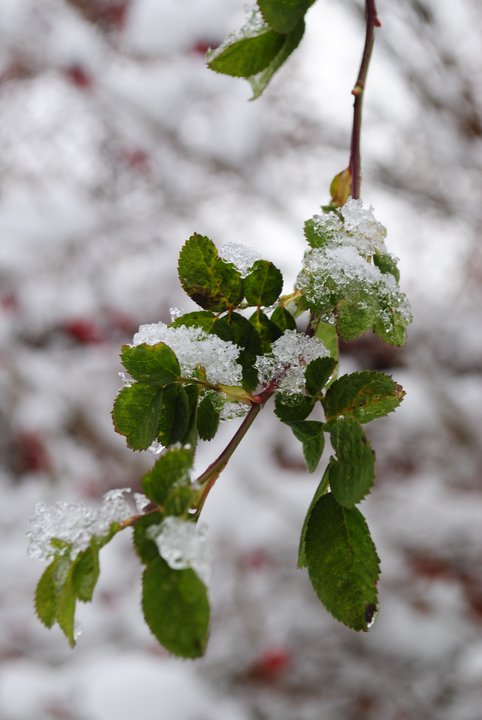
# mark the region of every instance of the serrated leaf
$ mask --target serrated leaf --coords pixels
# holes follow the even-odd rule
[[[324,357],[322,358],[318,358],[310,362],[306,368],[305,373],[306,388],[308,393],[311,395],[317,395],[327,383],[331,376],[337,364],[335,359],[331,357]]]
[[[377,317],[379,310],[378,303],[378,299],[375,292],[371,286],[365,286],[357,281],[353,281],[350,288],[346,292],[338,301],[336,305],[337,309],[337,318],[336,325],[339,336],[344,340],[351,340],[372,329]]]
[[[278,393],[275,396],[275,413],[279,419],[286,423],[290,423],[304,420],[311,412],[315,403],[315,399],[311,397],[299,394],[289,395]]]
[[[209,238],[195,233],[186,242],[180,252],[178,267],[180,281],[184,290],[197,304],[206,309],[218,312],[236,307],[241,301],[243,297],[243,281],[239,272],[230,264],[222,261],[214,244]]]
[[[243,374],[243,386],[245,390],[251,391],[255,389],[258,383],[258,375],[256,370],[253,366],[257,355],[262,354],[262,347],[260,338],[256,330],[248,319],[236,312],[232,312],[216,321],[212,331],[222,339],[231,341],[241,348],[238,361],[242,368]]]
[[[270,352],[272,343],[282,335],[282,331],[269,319],[265,313],[258,309],[249,319],[249,321],[253,326],[259,336],[261,344],[261,352],[264,354]]]
[[[340,416],[350,416],[356,418],[359,422],[364,423],[386,415],[395,409],[401,402],[405,394],[402,388],[389,376],[377,371],[364,371],[342,376],[331,385],[326,394],[324,402],[325,415],[328,422]]]
[[[211,440],[215,435],[219,426],[220,418],[220,413],[216,396],[212,393],[205,396],[199,405],[198,410],[197,425],[200,439],[208,441]]]
[[[55,559],[44,571],[37,585],[35,595],[35,605],[36,613],[39,619],[47,628],[51,628],[54,624],[56,619],[59,596],[58,586],[56,580],[56,573],[59,559]]]
[[[149,528],[153,525],[160,525],[165,517],[159,512],[154,512],[141,517],[135,524],[133,528],[133,542],[135,550],[140,559],[144,564],[148,564],[159,557],[159,551],[155,542],[149,535]]]
[[[324,447],[323,423],[316,421],[303,421],[301,422],[291,423],[291,427],[296,438],[302,443],[304,459],[309,472],[314,472],[322,455]]]
[[[318,499],[309,517],[305,539],[305,552],[309,576],[316,593],[329,612],[342,623],[358,631],[368,630],[378,605],[377,589],[376,587],[379,575],[379,559],[365,520],[360,512],[355,508],[349,509],[341,507],[334,499],[330,493]]]
[[[189,475],[193,462],[193,451],[189,449],[179,448],[174,448],[163,453],[156,462],[152,469],[142,477],[141,483],[143,491],[149,499],[158,504],[164,506],[174,485],[189,485],[190,481]]]
[[[159,415],[157,436],[162,445],[167,446],[179,442],[184,442],[189,431],[190,427],[190,406],[188,397],[183,386],[176,384],[172,384],[163,389],[161,407]]]
[[[285,37],[262,25],[256,32],[249,37],[228,41],[208,56],[208,66],[211,70],[231,76],[249,78],[263,70],[274,60],[282,48],[285,41]]]
[[[385,274],[388,273],[392,275],[396,279],[397,283],[400,279],[400,273],[398,268],[396,259],[388,253],[375,252],[373,256],[373,261],[375,266],[379,268],[381,272]]]
[[[315,0],[256,0],[264,18],[273,30],[280,33],[287,33],[295,27]]]
[[[328,467],[329,481],[333,496],[337,502],[345,507],[352,507],[363,499],[370,491],[373,485],[375,460],[374,453],[364,433],[362,426],[355,419],[345,418],[337,421],[330,432],[331,443],[336,453],[336,459],[332,458]]]
[[[141,344],[135,347],[127,345],[123,346],[121,352],[122,363],[131,376],[136,380],[160,387],[167,385],[177,380],[180,376],[180,367],[176,356],[172,350],[162,342],[154,345]]]
[[[75,647],[75,617],[76,597],[72,582],[72,565],[68,571],[64,582],[60,590],[57,611],[57,621],[59,626],[65,635],[71,647]]]
[[[159,557],[149,563],[143,575],[142,604],[145,620],[151,631],[157,639],[167,650],[175,655],[186,658],[196,658],[202,656],[205,650],[208,635],[210,610],[205,586],[192,569],[173,570]]]
[[[183,326],[199,328],[210,334],[217,319],[215,314],[208,311],[193,311],[193,312],[185,314],[175,319],[169,326],[175,328]],[[222,338],[226,340],[230,338]]]
[[[385,311],[390,317],[391,322],[388,329],[383,321],[377,321],[374,325],[373,329],[377,336],[385,342],[395,346],[402,346],[406,343],[407,335],[407,325],[409,321],[399,313],[391,309],[386,308]]]
[[[331,357],[337,361],[338,361],[339,355],[338,336],[335,324],[324,322],[318,322],[315,332],[315,337],[321,340],[329,352]]]
[[[123,388],[115,399],[112,415],[115,430],[120,434],[126,437],[128,447],[134,450],[146,450],[157,436],[163,391],[156,387],[143,383],[136,383],[131,386]]]
[[[282,290],[283,284],[283,277],[280,271],[273,263],[263,260],[258,260],[253,265],[251,270],[244,280],[244,289],[245,297],[249,305],[264,306],[272,305],[278,298]]]
[[[287,330],[296,330],[297,328],[296,322],[294,317],[287,309],[280,305],[272,313],[270,320],[280,329],[283,334]]]
[[[287,34],[282,36],[284,41],[278,53],[268,65],[259,73],[247,78],[253,92],[252,100],[259,98],[266,88],[274,75],[298,46],[303,36],[305,27],[304,20],[302,20]]]
[[[79,554],[73,563],[72,568],[72,588],[75,595],[78,599],[84,602],[90,602],[98,579],[100,570],[99,565],[99,549],[92,544]]]
[[[306,532],[311,513],[319,498],[328,492],[329,488],[329,481],[328,468],[326,468],[322,478],[315,492],[305,517],[300,538],[297,567],[300,568],[306,567],[307,563],[305,549],[305,542]]]

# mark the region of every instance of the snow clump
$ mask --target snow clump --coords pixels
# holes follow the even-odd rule
[[[141,325],[138,332],[134,335],[132,345],[134,347],[144,343],[149,345],[153,345],[163,342],[173,350],[180,364],[183,377],[193,377],[199,365],[205,370],[207,381],[212,384],[237,385],[241,384],[242,374],[241,365],[237,362],[240,350],[235,344],[229,341],[225,341],[214,335],[208,334],[200,328],[182,326],[176,327],[168,327],[165,323],[160,323]]]
[[[192,522],[187,522],[177,517],[167,517],[161,524],[151,526],[148,531],[149,536],[156,544],[161,556],[172,569],[184,569],[189,568],[193,569],[206,585],[209,581],[211,572],[211,552],[206,540],[207,526],[202,524],[198,525]]]
[[[30,519],[31,530],[26,534],[29,539],[28,553],[29,557],[44,560],[48,560],[60,554],[68,554],[73,561],[78,554],[88,547],[92,538],[101,538],[105,536],[113,523],[121,523],[132,515],[132,511],[123,496],[131,490],[127,488],[111,490],[104,494],[99,508],[95,509],[88,506],[82,501],[78,503],[57,502],[49,508],[43,501],[37,504],[35,510],[35,516]],[[53,538],[65,544],[65,548],[57,548],[52,545]]]
[[[265,386],[273,382],[277,382],[277,389],[287,394],[295,394],[303,391],[305,384],[305,371],[308,364],[318,358],[326,357],[330,354],[321,340],[308,336],[295,330],[287,330],[281,337],[272,344],[271,354],[257,357],[255,365],[259,372],[259,382]]]
[[[222,246],[219,252],[219,257],[225,262],[233,264],[239,272],[243,278],[247,276],[254,263],[263,257],[252,248],[239,243],[227,243]]]

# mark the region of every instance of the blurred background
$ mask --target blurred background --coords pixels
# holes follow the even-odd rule
[[[482,254],[480,240],[482,221],[482,5],[476,0],[377,1],[381,20],[365,98],[362,196],[388,228],[388,248],[401,259],[402,287],[410,297],[415,318],[407,347],[394,350],[368,335],[343,347],[343,369],[378,368],[393,374],[408,393],[400,410],[368,429],[378,457],[377,488],[362,506],[382,558],[381,610],[369,634],[355,634],[335,622],[315,599],[305,572],[296,570],[297,542],[304,514],[319,479],[305,474],[298,442],[267,412],[261,416],[211,494],[205,509],[215,561],[211,592],[214,615],[207,657],[194,663],[175,661],[161,650],[144,625],[139,606],[141,570],[125,532],[103,551],[101,579],[92,605],[79,608],[83,633],[73,653],[57,629],[49,632],[34,617],[32,594],[43,565],[26,557],[26,532],[37,501],[84,500],[93,504],[111,487],[138,487],[139,475],[154,462],[150,453],[132,453],[112,428],[109,411],[120,384],[119,350],[141,323],[169,321],[169,307],[192,308],[175,275],[178,250],[193,230],[210,236],[216,243],[241,242],[258,248],[283,270],[289,292],[304,252],[302,225],[328,199],[329,180],[347,165],[354,84],[363,43],[363,1],[319,0],[308,13],[306,37],[261,99],[251,104],[248,84],[208,72],[203,53],[242,23],[242,0],[2,0],[0,8],[0,576],[0,716],[2,720],[303,720],[479,720],[482,716],[482,444]],[[226,425],[219,439],[202,447],[199,463],[202,470],[236,428],[236,420]]]

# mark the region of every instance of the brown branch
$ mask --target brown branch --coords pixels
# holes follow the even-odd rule
[[[352,190],[351,194],[353,199],[358,199],[360,196],[361,178],[361,138],[362,116],[363,98],[367,75],[373,47],[374,43],[374,28],[382,26],[377,16],[375,0],[365,0],[366,33],[364,49],[357,79],[352,92],[354,96],[354,109],[351,142],[350,158],[349,167],[352,180]]]

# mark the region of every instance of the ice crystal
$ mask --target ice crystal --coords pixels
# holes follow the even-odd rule
[[[384,257],[396,267],[396,259],[388,255],[384,243],[387,229],[375,219],[372,207],[365,208],[360,200],[350,200],[340,209],[341,219],[334,212],[315,217],[311,220],[309,242],[313,247],[305,254],[302,269],[297,278],[296,287],[301,291],[311,307],[320,312],[324,321],[333,322],[335,308],[341,299],[356,312],[360,311],[375,322],[381,321],[387,333],[393,329],[394,315],[406,326],[411,322],[411,312],[405,296],[399,289],[396,278],[389,272],[382,272],[374,262],[374,254]]]
[[[229,401],[224,403],[220,411],[220,419],[223,421],[227,421],[241,417],[247,414],[249,407],[247,404],[243,403],[233,402]]]
[[[211,570],[211,554],[206,538],[207,526],[188,522],[176,517],[168,517],[159,525],[154,525],[150,527],[148,532],[151,538],[156,542],[160,555],[172,569],[181,569],[192,568],[206,585],[209,581]]]
[[[219,256],[226,262],[233,264],[240,273],[242,277],[246,277],[254,263],[263,257],[259,253],[252,248],[238,243],[227,243],[222,246],[219,252]]]
[[[70,554],[71,560],[88,547],[92,537],[105,537],[113,523],[121,522],[133,514],[123,495],[131,491],[125,488],[112,490],[104,494],[100,507],[96,509],[88,506],[82,501],[77,503],[58,502],[49,507],[43,502],[37,504],[35,510],[35,516],[30,519],[31,528],[27,535],[29,539],[28,553],[30,557],[47,560],[59,554]],[[52,544],[53,538],[57,541],[54,548]]]
[[[378,250],[385,251],[384,242],[387,232],[385,227],[375,219],[372,206],[365,208],[361,200],[350,199],[340,210],[344,220],[344,228],[348,236],[355,239],[359,252],[365,255],[371,255]]]
[[[164,449],[165,446],[160,443],[159,441],[155,440],[151,443],[151,445],[146,449],[155,455],[159,455]]]
[[[312,360],[329,355],[328,351],[321,340],[307,336],[295,330],[287,330],[281,337],[272,344],[272,350],[270,354],[257,357],[255,365],[259,372],[259,380],[263,386],[275,381],[279,390],[287,394],[293,394],[301,392],[304,388],[305,380],[304,375],[306,367]]]
[[[216,48],[208,52],[207,57],[208,63],[219,55],[228,47],[240,40],[254,37],[265,31],[269,31],[270,29],[257,6],[253,8],[248,8],[244,25],[239,29],[229,35],[223,43]]]
[[[138,332],[134,336],[132,345],[136,346],[142,343],[152,345],[163,342],[171,348],[178,358],[181,367],[181,371],[184,377],[193,377],[197,368],[201,366],[205,371],[208,382],[215,384],[236,385],[240,384],[242,376],[242,367],[237,361],[240,350],[236,345],[229,341],[225,341],[214,335],[210,335],[199,328],[182,326],[176,327],[169,327],[161,322],[156,324],[141,325]]]
[[[151,502],[144,494],[140,493],[134,493],[133,498],[135,503],[136,509],[138,513],[142,513],[144,510]]]

